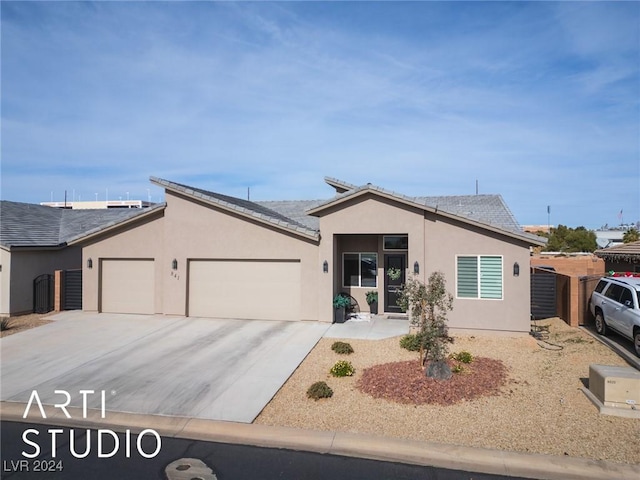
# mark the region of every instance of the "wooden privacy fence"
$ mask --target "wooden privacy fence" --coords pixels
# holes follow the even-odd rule
[[[533,320],[558,316],[568,324],[575,327],[582,325],[592,324],[593,318],[589,308],[589,302],[592,292],[602,275],[574,276],[560,273],[550,270],[533,267],[531,271],[531,313]]]

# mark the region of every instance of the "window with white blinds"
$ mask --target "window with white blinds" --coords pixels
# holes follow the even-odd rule
[[[457,256],[456,286],[458,298],[502,299],[503,291],[503,279],[502,256]]]

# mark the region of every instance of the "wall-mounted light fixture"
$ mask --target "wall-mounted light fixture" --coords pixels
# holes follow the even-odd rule
[[[420,269],[418,261],[415,261],[413,268],[414,270],[414,274],[419,274],[419,271]]]
[[[93,262],[91,258],[90,257],[87,261],[87,267],[88,269],[92,269],[93,265]]]
[[[178,268],[178,263],[176,259],[173,259],[172,264],[172,270],[177,270]]]
[[[329,267],[328,262],[325,260],[323,263],[323,271],[324,273],[328,273]]]
[[[513,276],[518,277],[519,275],[520,268],[518,263],[516,261],[513,266]]]

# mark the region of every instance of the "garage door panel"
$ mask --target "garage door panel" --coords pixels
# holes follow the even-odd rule
[[[300,310],[300,261],[257,261],[191,260],[189,266],[189,315],[206,317],[281,320],[299,320]]]
[[[101,267],[101,311],[107,313],[153,314],[155,309],[154,303],[155,277],[154,260],[139,260],[102,260]]]

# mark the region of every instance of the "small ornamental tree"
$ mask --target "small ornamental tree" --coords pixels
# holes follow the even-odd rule
[[[420,340],[420,364],[423,368],[426,363],[435,364],[444,362],[448,353],[448,344],[454,340],[448,335],[447,320],[447,312],[452,310],[453,297],[446,289],[446,281],[442,272],[436,271],[431,274],[426,285],[415,276],[409,278],[399,291],[398,305],[410,313],[412,325],[418,327],[418,336]]]

